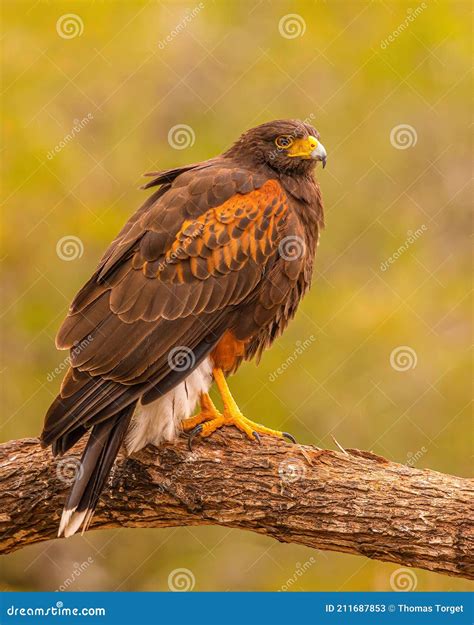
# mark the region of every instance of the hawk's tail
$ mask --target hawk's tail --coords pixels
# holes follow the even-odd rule
[[[124,408],[113,417],[95,425],[92,429],[89,439],[82,456],[75,480],[70,492],[62,514],[58,535],[68,537],[76,533],[81,526],[86,530],[92,518],[102,490],[108,477],[129,425],[135,407],[135,403]]]

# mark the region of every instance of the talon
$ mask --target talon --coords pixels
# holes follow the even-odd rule
[[[282,436],[286,438],[291,442],[295,444],[296,444],[296,440],[294,436],[289,433],[285,432],[282,432]]]
[[[293,443],[297,442],[291,434],[272,429],[254,422],[243,416],[229,390],[224,373],[221,368],[213,368],[213,375],[223,401],[224,407],[222,414],[218,411],[212,402],[208,394],[204,393],[201,397],[201,413],[184,421],[182,427],[184,431],[189,431],[190,435],[188,443],[189,449],[192,450],[192,439],[199,434],[203,438],[208,437],[218,429],[224,426],[235,426],[249,438],[260,445],[262,435],[275,437],[281,440],[284,436]]]
[[[193,450],[192,447],[193,441],[195,437],[196,436],[202,432],[203,426],[201,423],[200,425],[198,425],[189,432],[188,439],[188,447],[190,452],[194,451]]]

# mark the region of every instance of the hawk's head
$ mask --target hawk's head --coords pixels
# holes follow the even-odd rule
[[[319,160],[325,167],[327,156],[325,148],[319,140],[319,134],[315,128],[304,122],[297,120],[275,120],[258,126],[243,133],[236,143],[227,151],[226,155],[258,163],[265,163],[278,172],[288,174],[304,174],[313,168]]]

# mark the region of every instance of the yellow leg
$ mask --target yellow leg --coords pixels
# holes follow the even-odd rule
[[[233,425],[245,433],[250,439],[260,441],[259,434],[274,436],[281,438],[285,437],[295,442],[293,437],[285,432],[274,430],[258,424],[248,419],[242,414],[233,397],[227,384],[223,371],[216,367],[213,371],[213,375],[224,404],[224,409],[222,414],[217,411],[211,401],[214,412],[212,418],[203,418],[195,422],[195,426],[199,427],[198,433],[203,437],[207,437],[217,429],[225,425]]]
[[[184,420],[181,424],[183,431],[187,432],[194,429],[194,428],[203,423],[210,421],[215,420],[221,416],[208,394],[205,393],[201,395],[200,400],[201,411],[193,417]]]

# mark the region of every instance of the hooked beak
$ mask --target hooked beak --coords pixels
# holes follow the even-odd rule
[[[322,167],[325,168],[327,160],[327,153],[324,147],[321,143],[318,142],[318,144],[316,148],[311,152],[311,158],[312,158],[316,160],[320,160],[322,163]]]
[[[299,138],[294,141],[287,151],[288,156],[293,157],[298,157],[308,159],[320,160],[323,164],[323,168],[326,166],[327,154],[323,145],[313,136],[308,136],[303,138]]]

